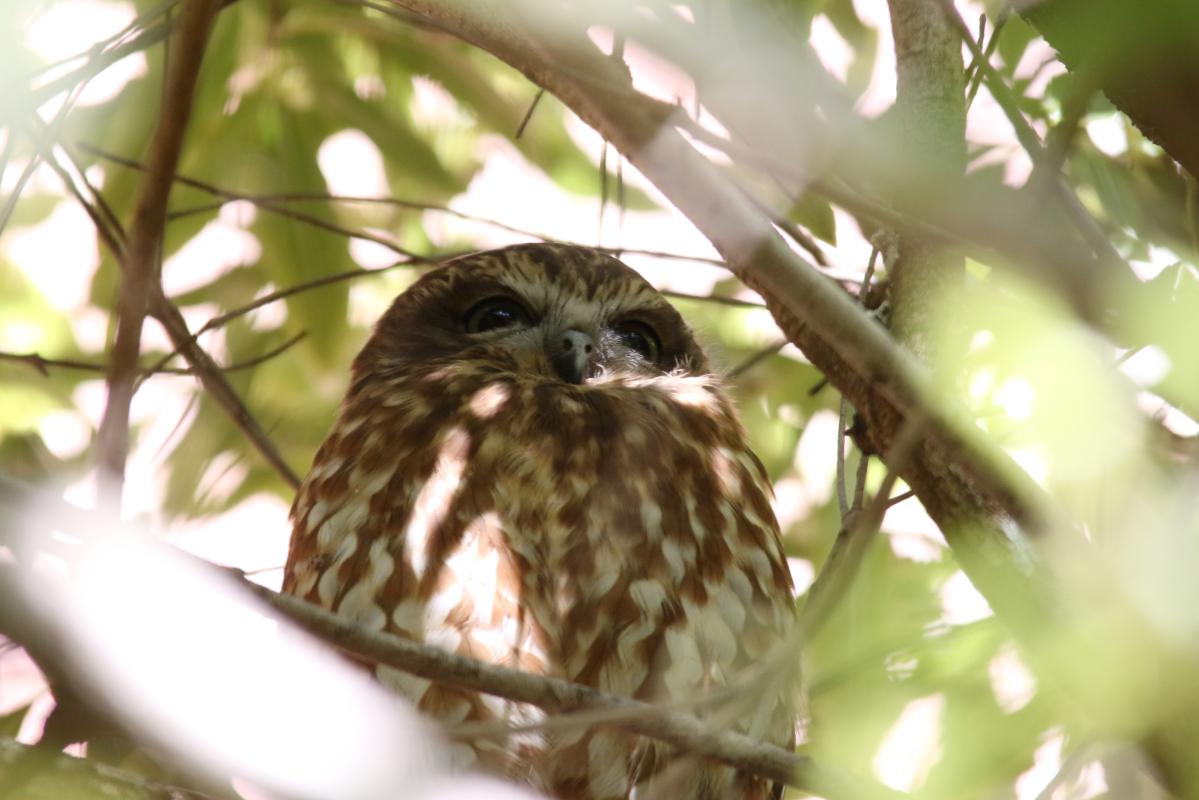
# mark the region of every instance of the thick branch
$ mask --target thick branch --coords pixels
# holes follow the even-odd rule
[[[901,473],[943,530],[954,532],[954,547],[972,579],[998,612],[1029,620],[1041,619],[1028,579],[1033,557],[1019,538],[1017,524],[1033,532],[1046,525],[1047,501],[1026,475],[932,393],[926,374],[847,295],[789,248],[755,206],[676,131],[661,104],[636,93],[618,67],[590,44],[579,21],[553,15],[542,5],[523,17],[509,4],[471,0],[394,0],[395,4],[425,16],[445,30],[496,55],[551,92],[627,156],[705,234],[745,283],[762,295],[785,333],[854,405],[868,423],[871,450],[886,453],[904,418],[918,415],[928,420],[926,443]]]
[[[959,38],[936,0],[889,0],[897,63],[897,98],[895,107],[905,139],[912,149],[911,158],[928,169],[955,178],[964,173],[966,162],[964,79]],[[934,327],[934,318],[946,292],[955,290],[964,274],[962,255],[947,248],[943,241],[899,230],[899,257],[889,270],[892,281],[892,329],[900,342],[922,359],[931,360],[933,346],[929,339]]]
[[[129,409],[138,372],[141,333],[151,294],[158,284],[160,248],[166,217],[167,202],[192,108],[192,99],[201,61],[213,20],[220,7],[220,0],[189,0],[182,14],[168,69],[159,124],[151,144],[146,173],[123,258],[121,286],[117,306],[117,327],[107,380],[107,402],[98,435],[98,448],[102,494],[113,506],[118,506],[129,442]]]

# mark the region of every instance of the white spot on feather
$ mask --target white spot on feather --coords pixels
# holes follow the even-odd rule
[[[672,627],[665,632],[665,642],[671,663],[663,676],[668,696],[683,696],[700,684],[704,670],[697,645],[691,633]]]
[[[332,608],[335,597],[342,587],[342,583],[338,574],[340,566],[347,560],[354,555],[357,549],[357,536],[352,533],[347,533],[338,541],[336,550],[330,564],[322,573],[317,584],[319,598],[323,607]],[[321,533],[324,534],[328,524],[322,527]]]
[[[738,632],[744,629],[746,615],[745,603],[734,588],[726,581],[719,586],[713,593],[713,602],[725,622],[732,631]]]
[[[462,428],[456,427],[449,430],[443,439],[437,461],[433,471],[417,496],[404,538],[404,555],[417,577],[423,576],[427,564],[429,536],[441,525],[459,488],[470,444],[470,437]]]
[[[473,394],[469,402],[469,408],[474,415],[482,419],[490,419],[501,411],[510,398],[511,392],[510,388],[502,383],[496,383],[484,387]]]
[[[644,530],[648,538],[652,540],[657,540],[662,538],[663,534],[661,526],[662,513],[660,507],[654,502],[643,498],[640,509],[642,522]]]
[[[633,582],[629,587],[629,592],[636,604],[643,610],[647,612],[657,612],[666,600],[665,592],[659,581],[646,579]]]
[[[345,546],[343,537],[347,537],[356,543],[355,534],[369,516],[369,498],[355,496],[331,514],[325,514],[323,521],[318,520],[320,526],[317,536],[317,548],[322,551],[328,551],[336,546],[338,553],[342,553]]]
[[[670,568],[673,579],[677,583],[682,581],[686,573],[686,566],[683,559],[683,555],[680,550],[676,542],[673,539],[667,538],[662,541],[662,551],[667,563]]]
[[[373,602],[373,594],[372,587],[359,583],[348,590],[338,607],[337,613],[359,625],[375,631],[382,631],[386,624],[387,616],[380,606]]]
[[[392,624],[399,630],[415,638],[419,637],[423,628],[424,615],[422,606],[416,600],[405,600],[396,606],[391,615]]]
[[[735,458],[727,448],[722,447],[712,451],[712,469],[719,483],[721,496],[728,498],[738,498],[741,494],[741,483],[740,476],[734,464]]]
[[[499,553],[493,548],[480,543],[480,537],[493,530],[497,530],[500,523],[498,516],[492,511],[476,520],[468,527],[459,545],[446,560],[446,566],[454,572],[458,582],[474,603],[472,618],[477,622],[485,624],[490,623],[494,600],[499,590],[498,582],[499,570]]]

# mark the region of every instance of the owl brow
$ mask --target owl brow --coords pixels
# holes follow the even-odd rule
[[[464,313],[481,301],[494,296],[504,296],[524,304],[524,295],[496,276],[485,273],[468,273],[464,276],[466,280],[455,289],[451,294],[452,301],[459,307],[459,311]]]

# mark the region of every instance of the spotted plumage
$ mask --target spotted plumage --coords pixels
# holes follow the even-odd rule
[[[296,499],[284,589],[370,627],[427,642],[459,654],[654,702],[691,702],[727,687],[747,689],[699,712],[764,740],[790,745],[795,717],[787,686],[771,684],[764,697],[748,676],[793,624],[792,589],[764,470],[750,450],[731,402],[681,317],[648,283],[619,261],[582,247],[524,245],[456,259],[422,277],[395,301],[354,363],[351,387]],[[558,797],[604,800],[629,797],[712,798],[766,798],[768,782],[715,763],[696,760],[612,727],[552,726],[462,746],[461,759]],[[379,668],[377,676],[446,724],[493,721],[526,724],[541,718],[535,709]]]

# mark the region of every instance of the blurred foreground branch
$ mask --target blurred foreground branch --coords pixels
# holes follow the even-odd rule
[[[896,798],[905,796],[875,782],[814,763],[811,759],[726,729],[716,728],[693,715],[610,694],[564,680],[526,673],[450,653],[432,646],[376,631],[305,602],[243,580],[236,581],[237,593],[248,591],[305,630],[357,659],[390,666],[437,682],[534,705],[546,711],[559,714],[583,710],[613,710],[620,714],[611,724],[671,744],[685,752],[702,755],[829,798]],[[95,694],[97,685],[88,665],[81,663],[72,642],[60,638],[71,629],[60,620],[40,619],[48,607],[20,609],[22,593],[12,588],[22,580],[38,585],[37,574],[22,574],[39,554],[51,553],[69,565],[84,558],[90,546],[104,546],[107,537],[94,535],[98,524],[96,515],[19,482],[0,476],[0,508],[11,524],[1,532],[19,558],[15,565],[0,565],[0,593],[7,607],[0,614],[0,630],[30,648],[40,660],[50,659],[49,671],[67,677],[74,692]],[[110,713],[122,713],[132,705],[162,701],[155,698],[84,698]],[[41,533],[47,526],[80,538],[78,544],[67,544]],[[228,583],[228,571],[200,561],[203,570]],[[36,530],[12,529],[15,519]],[[145,548],[167,549],[162,545],[147,541]],[[66,614],[68,610],[56,609],[51,613]]]

